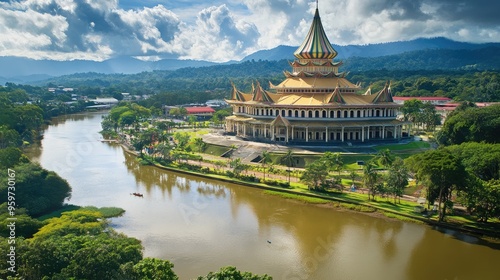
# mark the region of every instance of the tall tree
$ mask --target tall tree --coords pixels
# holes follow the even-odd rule
[[[294,162],[296,159],[296,158],[292,149],[288,149],[284,156],[281,158],[281,162],[286,164],[285,165],[289,168],[287,169],[288,177],[288,183],[290,184],[291,169],[290,168],[294,166]]]
[[[369,189],[368,197],[370,200],[370,195],[372,200],[374,200],[377,192],[377,188],[379,179],[379,175],[376,170],[375,168],[375,164],[373,162],[369,161],[364,165],[363,172],[363,180],[365,187]]]
[[[263,170],[264,178],[264,182],[266,178],[266,169],[269,162],[271,162],[271,157],[269,152],[267,151],[263,151],[261,155],[261,162],[260,160]]]
[[[321,157],[320,159],[324,162],[326,167],[330,170],[333,171],[337,171],[339,176],[343,168],[343,161],[341,156],[340,153],[325,152]]]
[[[389,149],[383,149],[378,152],[375,158],[376,158],[376,160],[385,167],[387,168],[388,167],[392,164],[394,160],[394,156],[393,155]]]
[[[468,178],[468,174],[459,158],[452,154],[449,150],[441,148],[442,149],[427,151],[421,154],[414,155],[408,158],[406,162],[411,170],[416,172],[418,179],[424,182],[426,186],[427,198],[430,204],[438,200],[439,208],[439,221],[443,221],[450,198],[453,190],[462,190]]]
[[[328,168],[325,168],[325,166],[324,161],[320,160],[317,160],[307,165],[303,174],[302,173],[301,181],[305,182],[309,187],[309,189],[321,189],[321,186],[324,185],[326,179],[328,175]]]
[[[396,203],[396,198],[402,197],[404,192],[404,188],[408,185],[408,181],[409,173],[404,163],[404,162],[401,158],[397,157],[393,162],[390,167],[388,171],[387,182],[388,188],[390,193],[394,195],[394,203]]]

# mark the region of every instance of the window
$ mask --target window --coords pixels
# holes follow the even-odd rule
[[[308,117],[311,118],[312,118],[312,111],[308,111]]]

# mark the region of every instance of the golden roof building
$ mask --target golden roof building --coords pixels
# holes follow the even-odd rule
[[[398,140],[407,135],[402,126],[408,124],[395,119],[401,106],[393,101],[389,83],[381,91],[372,94],[370,89],[360,95],[360,86],[352,83],[346,79],[346,73],[337,70],[343,64],[332,60],[338,55],[327,38],[320,19],[318,8],[316,9],[313,21],[305,40],[294,53],[296,60],[290,63],[292,71],[285,71],[285,80],[278,85],[270,84],[270,89],[266,90],[257,82],[249,93],[241,92],[233,85],[231,97],[227,102],[233,109],[233,115],[226,118],[226,131],[249,140],[260,141],[277,141],[292,144],[305,144],[330,145],[345,142],[364,142],[376,140]]]

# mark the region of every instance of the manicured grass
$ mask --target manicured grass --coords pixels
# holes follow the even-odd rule
[[[204,154],[208,154],[216,156],[220,156],[222,155],[231,149],[231,148],[225,146],[221,146],[207,143],[205,150],[203,152]]]
[[[378,151],[388,149],[392,151],[408,150],[421,149],[429,149],[431,145],[427,142],[423,141],[415,141],[405,144],[398,144],[382,145],[374,147],[374,149]]]

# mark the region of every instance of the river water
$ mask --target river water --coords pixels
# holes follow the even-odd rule
[[[181,279],[191,279],[226,266],[236,266],[239,270],[270,275],[277,279],[499,279],[500,248],[474,237],[448,230],[372,217],[367,215],[308,205],[264,194],[261,190],[171,172],[148,166],[141,166],[117,144],[101,143],[100,122],[104,113],[87,113],[56,118],[46,130],[40,149],[33,149],[30,156],[45,168],[55,171],[69,182],[73,190],[70,203],[78,205],[111,206],[120,207],[126,210],[124,216],[112,219],[112,225],[117,230],[142,241],[145,256],[167,259],[174,263],[174,270]],[[132,192],[144,193],[144,198],[132,196]]]

